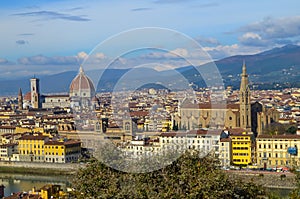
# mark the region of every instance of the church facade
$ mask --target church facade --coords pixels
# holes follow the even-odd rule
[[[228,129],[241,128],[248,132],[252,132],[255,134],[260,134],[265,127],[273,122],[278,121],[278,114],[276,110],[272,109],[268,109],[258,102],[251,103],[251,92],[249,86],[248,79],[248,75],[246,71],[246,66],[244,62],[242,69],[241,80],[239,95],[239,102],[237,103],[218,104],[206,103],[193,103],[189,101],[183,102],[178,109],[179,110],[178,114],[175,118],[174,122],[178,129],[185,130],[194,130],[204,128],[220,129],[218,128]]]

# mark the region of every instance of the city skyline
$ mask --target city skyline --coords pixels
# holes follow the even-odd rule
[[[76,0],[72,1],[17,1],[1,2],[1,22],[3,31],[0,39],[3,47],[0,51],[0,66],[3,76],[18,76],[51,74],[69,70],[77,70],[81,62],[93,49],[98,44],[108,38],[119,33],[130,29],[148,27],[160,27],[174,30],[184,34],[196,40],[214,60],[237,54],[252,54],[287,44],[299,44],[299,30],[300,22],[297,10],[299,3],[295,1],[284,2],[279,0],[275,3],[268,1],[260,2],[214,1],[187,1],[183,2],[174,0],[141,1],[131,1],[127,2],[117,1],[91,1],[87,2]],[[166,58],[165,54],[144,52],[143,54],[137,53],[124,59],[118,67],[127,68],[137,63],[141,63],[141,58],[149,62],[158,62]],[[99,52],[95,59],[102,60],[115,55],[113,49],[103,53]],[[175,46],[173,51],[184,56],[192,56],[187,49],[180,49]],[[181,66],[173,64],[174,68]]]

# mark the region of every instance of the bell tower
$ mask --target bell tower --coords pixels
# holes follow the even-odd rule
[[[18,98],[18,109],[21,110],[23,109],[23,97],[21,88],[19,89]]]
[[[244,60],[243,64],[241,77],[241,81],[239,94],[240,112],[240,127],[248,130],[251,131],[251,113],[250,94],[250,90],[248,82],[248,76],[246,72],[246,65]]]
[[[31,100],[32,108],[40,108],[40,100],[39,83],[39,79],[34,77],[30,79],[31,87]]]

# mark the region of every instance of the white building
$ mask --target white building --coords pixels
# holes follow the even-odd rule
[[[194,149],[199,151],[204,155],[205,155],[211,152],[215,153],[217,155],[219,151],[219,143],[221,131],[217,130],[192,130],[194,131],[182,132],[178,132],[162,133],[159,139],[160,139],[160,143],[162,150],[175,150],[174,152],[179,151],[177,152],[183,151],[187,149]]]
[[[62,107],[60,108],[70,107],[70,99],[69,95],[46,95],[48,96],[43,96],[44,98],[44,102],[42,104],[42,108],[49,108]]]
[[[224,167],[229,167],[231,162],[231,138],[221,138],[219,144],[219,155],[220,165]]]
[[[161,149],[159,143],[158,145],[158,140],[146,140],[142,139],[144,140],[133,140],[123,148],[122,149],[128,157],[133,158],[143,158],[155,155],[160,154]]]
[[[10,143],[8,144],[4,144],[0,145],[0,160],[3,161],[10,161],[14,159],[12,159],[13,155],[13,154],[17,154],[18,152],[17,148],[18,144],[14,143]]]
[[[178,154],[182,153],[186,150],[193,149],[197,150],[204,156],[212,152],[217,157],[219,156],[220,138],[221,130],[194,130],[196,131],[180,132],[171,132],[161,133],[156,140],[133,140],[129,143],[125,144],[125,146],[121,147],[124,152],[134,158],[138,158],[145,157],[153,155],[162,155],[166,153],[173,153]]]

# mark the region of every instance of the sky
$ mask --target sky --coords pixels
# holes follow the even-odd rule
[[[211,60],[217,60],[225,57],[242,54],[252,54],[288,44],[299,44],[300,26],[300,15],[299,10],[300,4],[299,0],[256,0],[250,1],[228,0],[130,0],[92,0],[88,1],[78,0],[11,0],[9,1],[0,1],[0,79],[25,77],[33,74],[38,75],[53,74],[71,70],[78,70],[80,64],[86,63],[85,70],[105,68],[113,60],[112,68],[128,68],[147,63],[159,63],[167,64],[169,68],[174,68],[187,65],[181,57],[200,60],[196,50],[192,53],[190,48],[180,43],[183,39],[168,40],[166,35],[173,33],[197,42],[203,52],[207,53]],[[164,36],[158,33],[154,36],[151,32],[139,32],[129,39],[121,36],[127,31],[146,28],[144,27],[155,27],[169,33]],[[140,40],[156,40],[153,45],[156,49],[130,50],[132,44]],[[119,55],[119,48],[127,49],[129,53]],[[146,47],[140,42],[141,48]],[[105,49],[102,44],[106,42]]]

